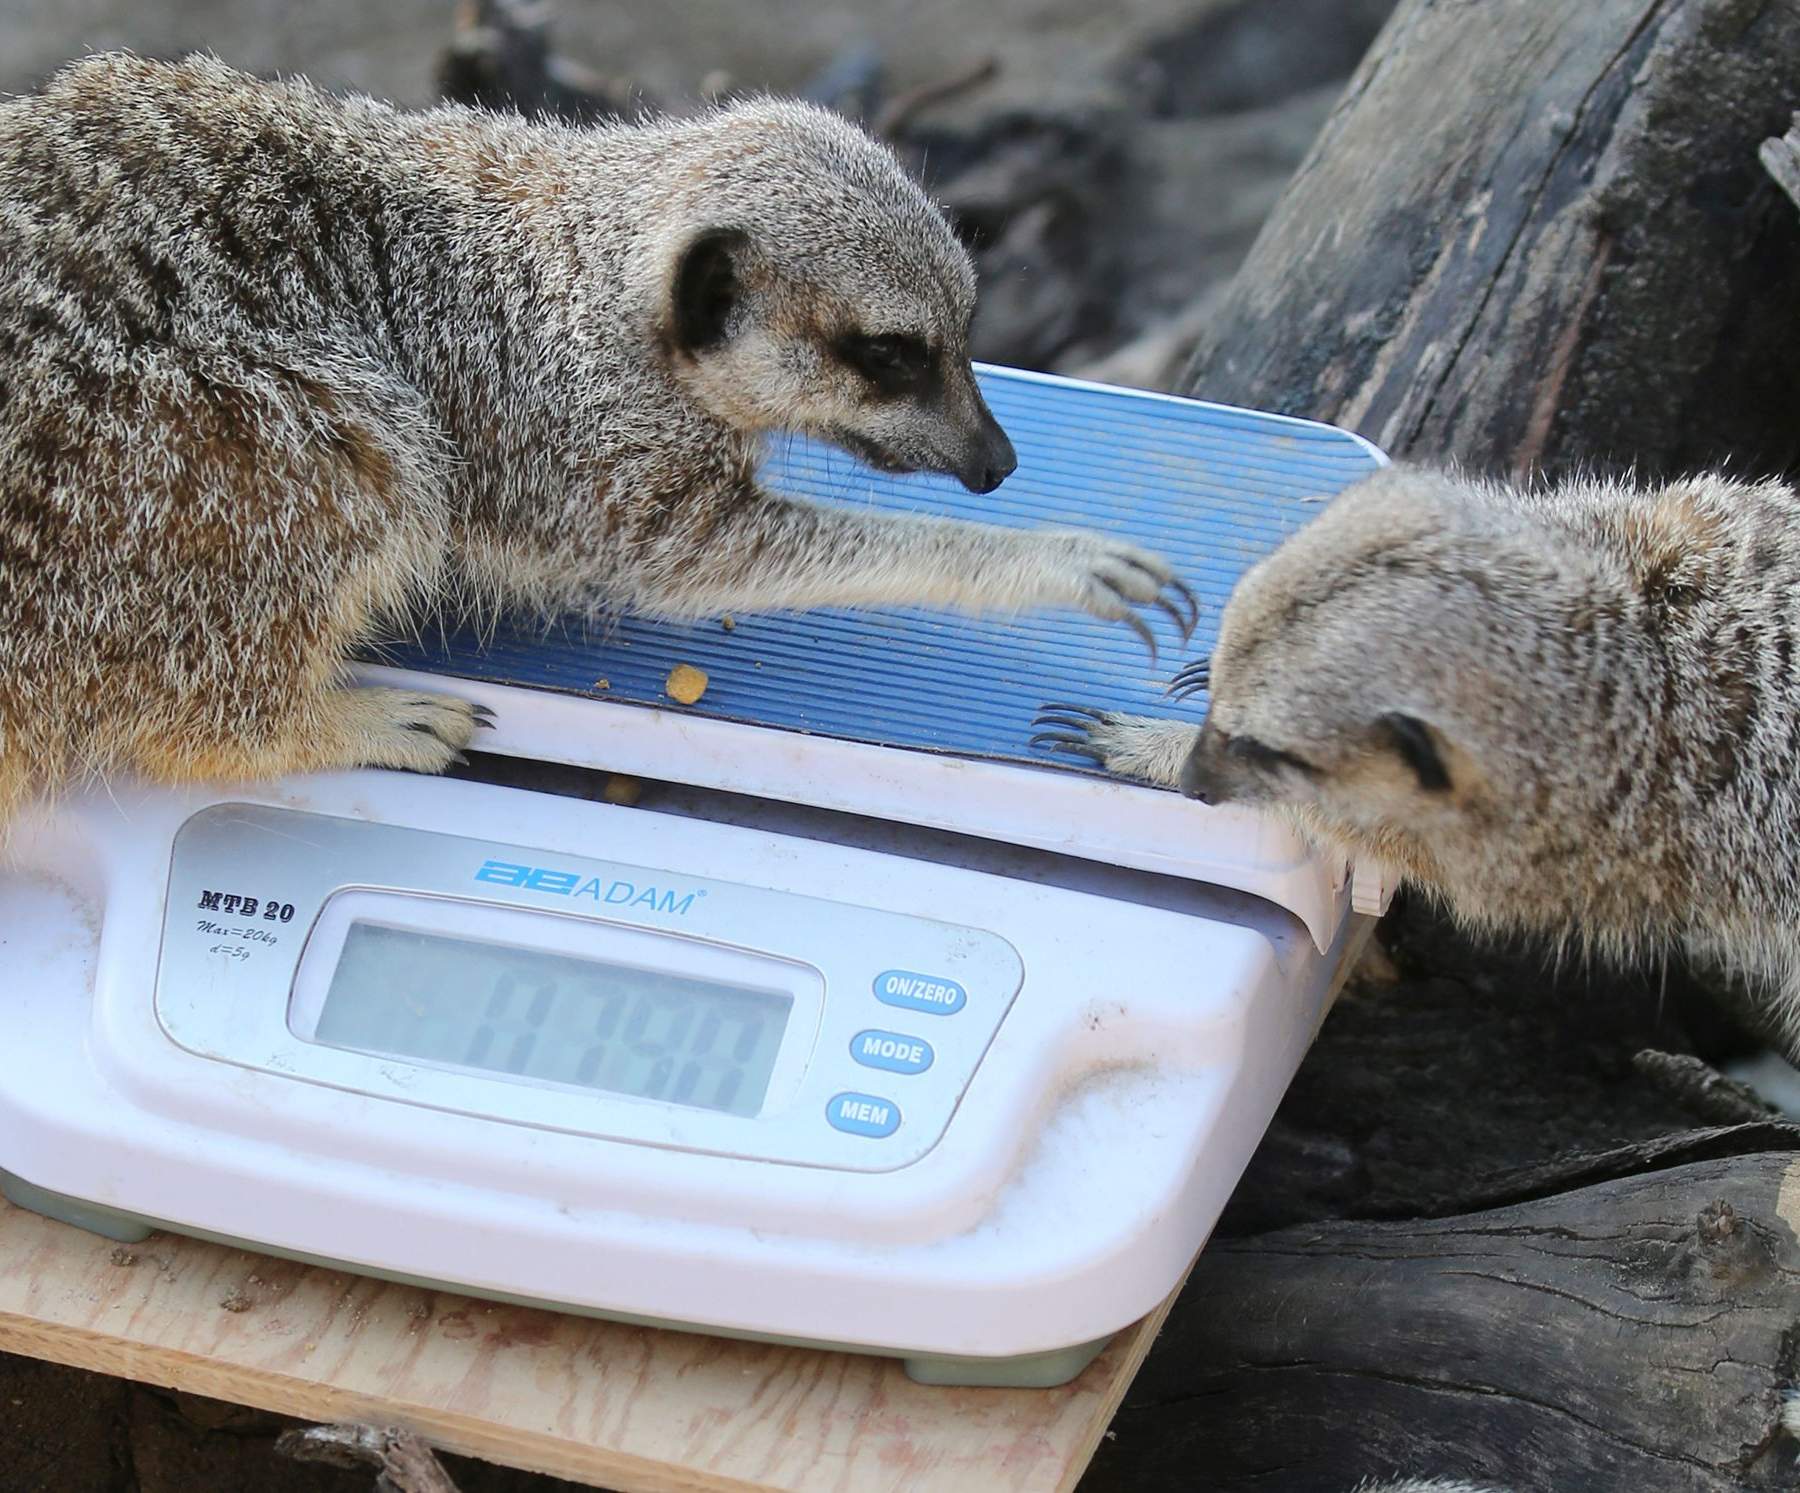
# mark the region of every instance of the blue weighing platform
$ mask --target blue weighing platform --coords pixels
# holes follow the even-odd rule
[[[948,478],[882,475],[831,448],[799,439],[776,441],[763,475],[772,488],[811,499],[938,514],[1013,526],[1070,526],[1117,533],[1166,556],[1202,603],[1199,627],[1188,643],[1156,608],[1142,609],[1160,647],[1155,663],[1130,629],[1073,611],[973,619],[929,611],[891,609],[750,615],[678,625],[626,618],[600,625],[506,623],[491,637],[455,632],[439,643],[382,650],[381,662],[463,678],[644,705],[669,705],[662,688],[671,668],[683,662],[705,670],[710,682],[695,714],[867,743],[1092,772],[1085,759],[1028,748],[1032,717],[1045,701],[1071,701],[1198,722],[1204,716],[1204,694],[1176,703],[1163,693],[1176,668],[1210,651],[1223,605],[1241,573],[1317,512],[1321,501],[1383,464],[1377,449],[1348,432],[1311,422],[989,366],[978,370],[984,394],[1018,450],[1018,472],[993,494],[973,495]]]

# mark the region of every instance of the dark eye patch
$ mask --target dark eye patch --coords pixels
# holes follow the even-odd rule
[[[1262,768],[1286,767],[1310,776],[1318,776],[1318,770],[1310,763],[1295,755],[1254,738],[1239,735],[1231,738],[1226,747],[1227,755]]]
[[[898,396],[917,392],[930,381],[934,355],[924,339],[906,334],[879,334],[847,333],[837,340],[834,351],[845,364],[863,376],[882,394]]]

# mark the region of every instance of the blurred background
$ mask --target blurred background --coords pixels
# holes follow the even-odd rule
[[[116,47],[167,58],[202,48],[254,73],[302,73],[322,85],[424,107],[451,91],[504,73],[516,85],[518,53],[548,50],[552,76],[617,110],[686,110],[728,92],[771,90],[814,97],[864,121],[898,147],[949,207],[978,258],[984,289],[974,348],[979,359],[1172,389],[1218,289],[1230,277],[1394,0],[864,0],[687,0],[677,4],[630,0],[511,0],[5,0],[0,5],[0,92],[27,91],[68,58]],[[489,87],[483,102],[518,102],[516,87]]]

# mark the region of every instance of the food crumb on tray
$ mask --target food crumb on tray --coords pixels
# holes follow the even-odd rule
[[[703,696],[709,682],[706,672],[687,664],[679,664],[670,671],[665,683],[665,692],[672,700],[685,705],[693,705]]]

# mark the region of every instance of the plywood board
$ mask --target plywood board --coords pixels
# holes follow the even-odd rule
[[[1073,1487],[1146,1351],[1168,1306],[1120,1336],[1075,1383],[1053,1390],[942,1389],[914,1385],[895,1361],[745,1343],[623,1326],[375,1281],[164,1234],[125,1247],[0,1203],[0,1349],[317,1420],[403,1425],[446,1448],[627,1493],[688,1493],[759,1490],[1029,1493]]]

